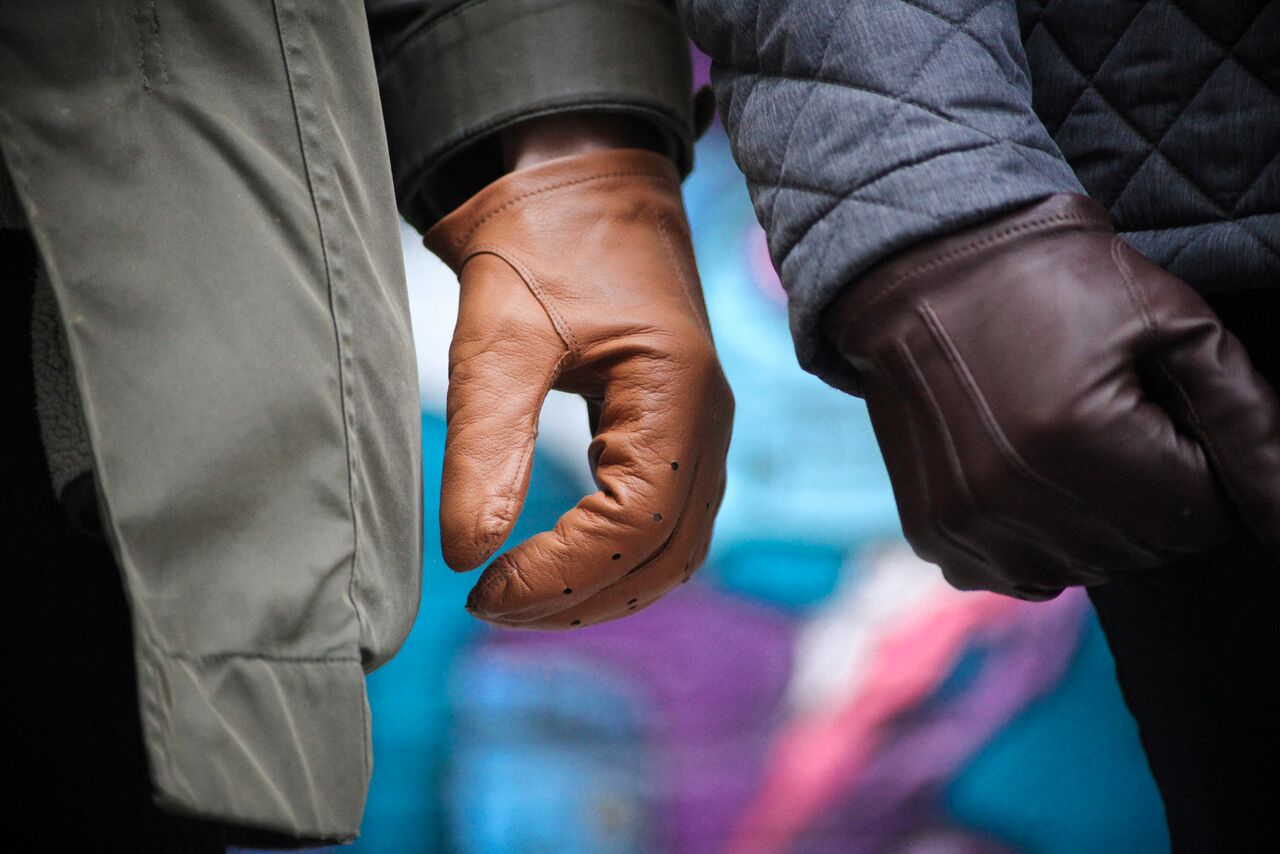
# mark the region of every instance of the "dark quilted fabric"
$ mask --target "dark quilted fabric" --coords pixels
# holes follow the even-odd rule
[[[1205,291],[1280,285],[1280,1],[1194,0],[795,0],[680,0],[690,34],[713,59],[713,80],[724,121],[789,297],[792,327],[801,363],[836,386],[852,390],[857,380],[826,345],[817,327],[829,299],[869,266],[902,248],[1060,191],[1086,191],[1107,205],[1134,246]]]
[[[1022,3],[1020,18],[1032,78],[1033,106],[1090,194],[1107,206],[1130,242],[1151,258],[1204,291],[1280,286],[1280,3],[1213,0],[1157,0],[1145,3],[1119,0],[1050,0]]]

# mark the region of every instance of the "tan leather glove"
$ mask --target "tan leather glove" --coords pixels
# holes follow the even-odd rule
[[[552,387],[584,396],[594,438],[587,452],[599,491],[584,498],[549,530],[504,553],[485,570],[468,599],[468,609],[485,620],[513,627],[552,629],[605,622],[644,607],[687,579],[705,557],[723,489],[734,402],[715,352],[686,225],[677,172],[666,157],[637,149],[617,149],[567,157],[503,176],[432,228],[424,242],[460,276],[460,307],[449,359],[448,423],[440,518],[445,560],[454,570],[469,570],[483,563],[508,535],[527,494],[539,408]]]
[[[1047,598],[1069,585],[1099,583],[1115,572],[1155,567],[1221,542],[1240,521],[1280,556],[1280,401],[1214,313],[1190,287],[1146,260],[1114,234],[1105,209],[1083,195],[1062,195],[904,253],[875,269],[836,298],[825,318],[830,339],[861,374],[873,426],[885,457],[906,536],[919,555],[940,565],[949,581],[961,589],[983,588],[1027,598]]]

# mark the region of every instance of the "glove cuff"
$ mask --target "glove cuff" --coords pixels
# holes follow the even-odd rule
[[[951,280],[959,269],[993,263],[1050,234],[1074,231],[1114,232],[1109,214],[1101,204],[1082,194],[1063,193],[1052,195],[1037,203],[907,250],[877,265],[845,289],[831,303],[824,314],[823,329],[828,338],[847,359],[861,331],[876,316],[891,314],[910,298],[915,283]]]
[[[657,182],[679,197],[680,179],[676,167],[668,157],[647,150],[620,148],[603,150],[551,160],[533,167],[512,172],[493,182],[432,227],[424,237],[424,245],[458,273],[468,257],[469,249],[485,240],[484,234],[494,225],[501,223],[506,214],[518,211],[550,193],[571,188],[580,188],[593,182],[620,179],[637,179]]]

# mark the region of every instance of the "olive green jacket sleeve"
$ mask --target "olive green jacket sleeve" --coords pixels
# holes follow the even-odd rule
[[[696,122],[687,39],[670,0],[366,0],[398,205],[405,218],[422,232],[500,171],[500,153],[496,132],[521,120],[562,111],[597,109],[643,117],[658,129],[683,175],[691,168]]]

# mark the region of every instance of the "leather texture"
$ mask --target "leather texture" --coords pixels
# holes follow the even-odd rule
[[[552,630],[612,620],[644,607],[687,579],[705,557],[725,482],[725,459],[730,439],[734,400],[717,359],[694,260],[676,170],[670,159],[641,150],[615,149],[559,159],[502,177],[430,229],[424,242],[460,276],[460,310],[449,358],[448,422],[440,517],[446,563],[458,571],[483,564],[508,535],[527,494],[539,410],[550,388],[580,394],[586,401],[594,438],[587,453],[599,491],[584,498],[555,525],[500,556],[484,571],[468,600],[468,609],[482,619],[509,626]]]
[[[678,0],[692,39],[713,59],[712,78],[724,123],[785,289],[799,363],[839,389],[857,393],[860,381],[822,335],[820,319],[841,289],[893,255],[1061,192],[1084,193],[1107,206],[1121,235],[1136,249],[1202,293],[1280,286],[1280,0],[698,0]]]
[[[847,289],[831,306],[824,325],[835,346],[863,376],[869,412],[885,457],[907,538],[919,555],[940,565],[949,582],[962,589],[986,589],[1030,599],[1049,598],[1068,585],[1101,583],[1116,572],[1158,567],[1229,538],[1241,523],[1280,555],[1280,404],[1273,389],[1254,370],[1244,349],[1193,289],[1148,261],[1115,234],[1104,208],[1081,194],[1058,194],[1022,210],[902,253]]]

